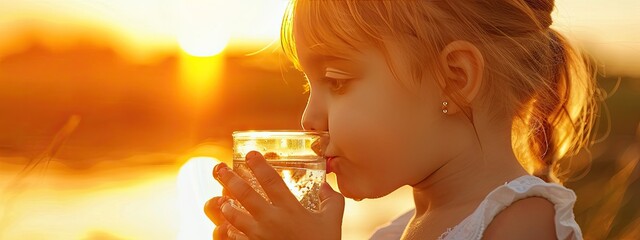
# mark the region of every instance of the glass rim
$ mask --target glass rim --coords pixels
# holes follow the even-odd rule
[[[245,130],[241,131],[234,131],[231,136],[235,138],[238,137],[256,137],[260,138],[277,137],[285,137],[308,136],[328,136],[328,131],[300,130]]]

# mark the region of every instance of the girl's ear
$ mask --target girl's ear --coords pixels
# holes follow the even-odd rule
[[[476,46],[469,42],[460,40],[449,43],[441,52],[439,61],[444,70],[444,78],[438,79],[440,86],[453,90],[459,90],[459,92],[465,99],[467,103],[471,103],[478,94],[480,90],[483,81],[484,61],[483,55]],[[449,102],[448,109],[449,113],[453,113],[459,110],[451,99],[442,99]],[[452,97],[447,95],[447,98]]]

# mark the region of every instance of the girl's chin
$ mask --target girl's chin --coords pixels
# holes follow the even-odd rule
[[[350,194],[347,192],[345,192],[341,191],[341,192],[345,198],[351,199],[356,201],[360,201],[366,198],[369,198],[365,196],[361,196],[356,194],[354,195],[355,194]]]
[[[338,188],[341,194],[346,198],[357,200],[360,200],[366,197],[359,193],[354,191],[352,191],[351,187],[345,185],[345,183],[341,183],[341,182],[338,177]]]
[[[341,194],[346,198],[348,198],[356,201],[360,201],[364,199],[372,199],[382,197],[386,195],[387,194],[381,194],[379,196],[377,192],[375,193],[371,191],[367,191],[365,188],[361,188],[356,186],[350,186],[343,184],[340,183],[340,180],[338,180],[338,188]]]

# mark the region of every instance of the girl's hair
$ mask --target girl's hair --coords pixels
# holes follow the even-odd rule
[[[363,45],[376,48],[383,52],[395,76],[408,87],[416,86],[427,73],[443,80],[443,71],[437,63],[440,51],[449,43],[455,40],[463,40],[473,43],[483,54],[485,62],[485,71],[482,89],[496,116],[513,116],[512,147],[521,164],[531,173],[549,180],[562,182],[571,177],[577,165],[573,156],[590,145],[592,129],[598,110],[598,93],[595,81],[595,70],[590,62],[559,33],[548,27],[552,24],[551,13],[554,7],[554,0],[439,1],[435,0],[378,1],[336,0],[293,0],[284,16],[281,35],[282,47],[295,66],[299,68],[293,32],[293,19],[313,51],[318,54],[340,56],[353,52]],[[456,84],[439,84],[446,96],[459,106],[473,125],[470,104],[461,94]],[[394,51],[400,51],[411,69],[412,78],[398,78],[396,67],[390,60],[390,44],[394,44]]]

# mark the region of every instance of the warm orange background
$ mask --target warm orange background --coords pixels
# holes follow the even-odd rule
[[[0,163],[0,239],[207,239],[213,226],[205,220],[201,210],[204,200],[220,191],[208,174],[215,159],[230,162],[231,131],[250,129],[297,129],[306,102],[301,74],[295,71],[279,51],[277,39],[280,19],[286,1],[241,0],[237,1],[210,0],[120,1],[78,0],[26,1],[0,1]],[[612,128],[609,136],[593,148],[593,170],[580,181],[567,184],[577,192],[576,216],[586,236],[594,239],[640,237],[640,200],[637,163],[640,158],[640,57],[640,1],[558,0],[554,26],[575,40],[597,59],[601,70],[599,81],[604,90],[615,93],[607,101]],[[348,201],[343,231],[344,239],[365,239],[375,228],[411,207],[410,189],[404,188],[386,198],[359,202]]]

